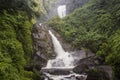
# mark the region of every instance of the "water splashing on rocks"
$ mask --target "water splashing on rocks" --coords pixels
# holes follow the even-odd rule
[[[57,8],[58,14],[59,17],[62,18],[66,16],[66,5],[62,5]]]
[[[73,67],[73,62],[74,60],[72,56],[69,52],[65,52],[60,43],[50,30],[49,31],[50,36],[51,35],[54,47],[54,51],[55,51],[57,55],[56,59],[50,60],[48,62],[46,67],[48,68],[59,67],[65,67],[63,68],[68,67]]]
[[[88,75],[78,74],[75,73],[71,70],[74,68],[74,64],[72,63],[74,63],[74,59],[71,53],[67,52],[65,52],[65,51],[62,47],[59,41],[58,40],[50,30],[49,29],[49,33],[51,36],[54,47],[54,51],[55,51],[57,55],[55,59],[49,60],[46,67],[43,67],[41,71],[42,71],[45,77],[45,80],[86,80],[87,76]]]

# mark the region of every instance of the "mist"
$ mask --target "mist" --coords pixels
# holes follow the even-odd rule
[[[66,15],[71,13],[72,12],[77,8],[81,6],[82,6],[90,0],[43,0],[43,6],[45,7],[47,14],[43,16],[45,17],[41,17],[43,18],[41,19],[48,20],[55,16],[58,16],[58,12],[57,11],[58,7],[62,5],[66,5]]]

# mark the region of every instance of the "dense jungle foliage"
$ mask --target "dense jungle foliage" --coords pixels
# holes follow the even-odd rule
[[[44,9],[42,8],[41,7],[40,2],[38,3],[35,2],[37,1],[29,0],[0,0],[0,80],[36,80],[40,79],[38,73],[35,71],[37,70],[29,71],[24,68],[32,65],[32,60],[34,59],[31,59],[32,53],[32,45],[31,30],[32,26],[35,21],[35,19],[34,17],[41,13],[41,14],[44,13]],[[41,9],[41,11],[39,10],[37,9]]]
[[[120,40],[120,0],[90,0],[87,4],[83,6],[83,7],[76,10],[71,14],[64,18],[62,20],[57,17],[55,17],[51,20],[48,22],[49,26],[50,26],[62,35],[66,41],[72,44],[73,46],[74,47],[78,49],[84,48],[85,49],[89,49],[98,55],[104,58],[106,63],[112,66],[114,71],[114,80],[119,80],[120,78]]]

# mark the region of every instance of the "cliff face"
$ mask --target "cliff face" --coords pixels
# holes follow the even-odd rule
[[[72,47],[71,45],[65,42],[64,41],[59,34],[52,29],[46,26],[44,26],[46,25],[41,23],[37,23],[33,25],[32,30],[33,47],[33,51],[34,57],[33,55],[34,61],[34,67],[38,70],[42,69],[41,68],[41,67],[46,66],[48,60],[54,58],[55,58],[56,54],[55,54],[53,45],[51,37],[49,34],[48,29],[50,29],[55,35],[58,39],[65,50],[66,51],[71,51]]]
[[[90,0],[44,0],[43,2],[43,6],[44,6],[47,12],[47,18],[49,19],[54,16],[58,15],[57,12],[57,10],[58,6],[62,5],[66,5],[66,11],[67,9],[66,13],[68,14],[72,12],[77,8],[80,7],[89,1]]]
[[[53,47],[50,35],[49,36],[48,30],[46,26],[41,24],[40,22],[40,24],[36,23],[36,25],[35,23],[32,29],[32,34],[33,42],[34,56],[34,63],[35,69],[36,67],[39,71],[41,67],[46,65],[48,59],[52,58],[53,55],[52,54],[54,53],[53,49],[54,51]]]

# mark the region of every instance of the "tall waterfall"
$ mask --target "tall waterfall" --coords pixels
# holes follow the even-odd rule
[[[57,8],[57,9],[59,17],[62,18],[66,16],[66,5],[62,5]]]
[[[70,67],[73,67],[73,62],[74,60],[70,53],[66,52],[65,52],[57,38],[53,35],[53,34],[49,29],[49,34],[51,35],[54,47],[54,51],[56,52],[57,56],[55,59],[51,60],[49,60],[46,67],[48,68],[59,67],[65,67],[63,68],[68,67],[66,68]]]

